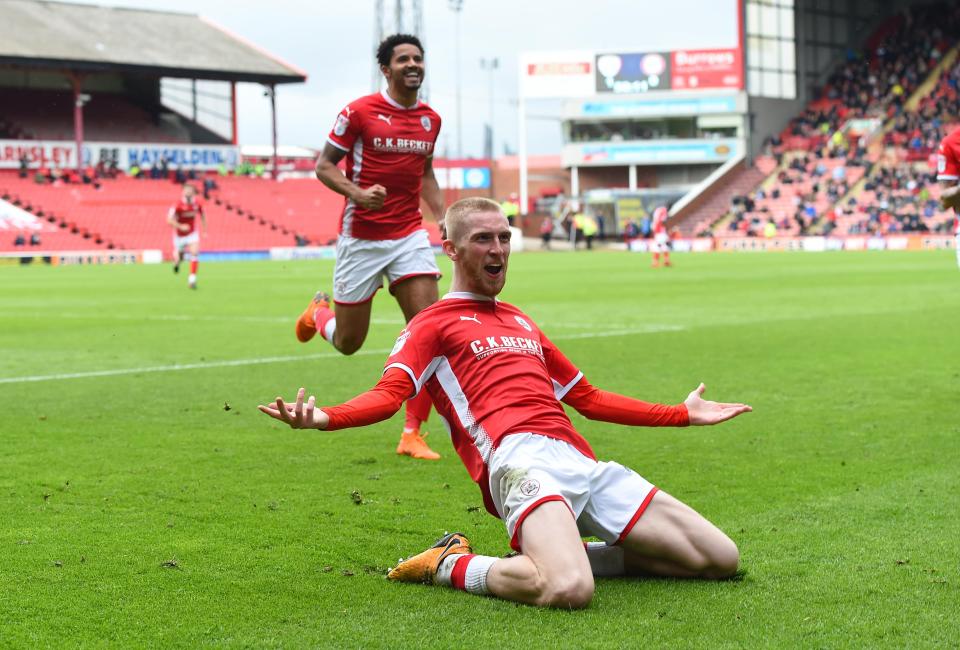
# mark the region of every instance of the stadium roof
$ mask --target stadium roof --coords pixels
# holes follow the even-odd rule
[[[301,70],[204,18],[190,14],[33,0],[3,0],[0,9],[0,64],[20,67],[66,69],[85,72],[123,72],[175,77],[255,82],[270,84],[304,82],[307,75]]]

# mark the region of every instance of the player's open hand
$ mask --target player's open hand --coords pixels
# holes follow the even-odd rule
[[[365,209],[374,210],[382,208],[387,194],[386,189],[381,185],[375,184],[360,191],[359,195],[355,198],[355,202],[361,207]]]
[[[689,394],[684,403],[688,411],[690,425],[710,425],[720,423],[752,410],[751,406],[740,403],[723,403],[705,400],[701,397],[705,391],[705,384],[701,383],[696,389]]]
[[[329,417],[321,410],[315,408],[315,398],[312,394],[304,403],[305,390],[301,387],[298,391],[295,403],[291,405],[284,402],[282,398],[278,396],[275,402],[266,406],[258,405],[259,410],[273,418],[284,422],[294,429],[305,429],[310,428],[325,429],[329,422]]]

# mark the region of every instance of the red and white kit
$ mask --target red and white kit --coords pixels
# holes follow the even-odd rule
[[[384,375],[374,389],[340,406],[325,410],[330,417],[329,429],[359,426],[381,419],[396,411],[403,400],[425,388],[450,431],[455,449],[475,482],[479,484],[487,511],[505,521],[513,548],[519,549],[519,530],[524,517],[543,502],[562,501],[570,508],[583,534],[597,536],[612,544],[622,539],[637,520],[657,489],[636,473],[616,463],[599,463],[587,441],[576,431],[559,401],[565,402],[589,417],[627,424],[654,426],[687,426],[687,407],[652,404],[603,391],[591,386],[576,367],[520,309],[506,303],[469,293],[453,293],[418,314],[401,334],[385,366]]]
[[[960,183],[960,127],[945,137],[940,145],[937,160],[937,180],[943,182],[950,182],[955,185]],[[960,214],[954,209],[954,221],[953,228],[956,241],[958,266],[960,266]]]
[[[654,240],[653,251],[663,253],[668,251],[668,243],[669,239],[666,227],[666,222],[668,217],[668,213],[666,207],[660,206],[655,209],[652,217],[651,228]]]
[[[346,177],[363,189],[379,184],[387,190],[384,205],[379,209],[364,209],[347,198],[341,217],[334,285],[334,298],[337,303],[351,304],[367,301],[382,285],[382,277],[386,276],[391,286],[402,279],[416,275],[440,275],[422,223],[420,196],[426,162],[433,154],[441,124],[440,116],[422,101],[411,107],[403,107],[384,91],[363,97],[351,103],[340,112],[328,137],[330,144],[346,153]],[[369,242],[390,242],[381,245],[358,243],[357,239]]]
[[[203,205],[199,200],[195,199],[192,203],[187,203],[182,200],[178,202],[174,209],[174,218],[178,227],[174,230],[173,241],[175,249],[179,250],[183,249],[186,245],[197,242],[199,238],[198,220],[203,211]],[[182,230],[183,226],[189,227],[189,230]]]

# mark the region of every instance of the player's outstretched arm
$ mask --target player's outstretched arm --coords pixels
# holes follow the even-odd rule
[[[364,426],[385,420],[393,416],[414,392],[414,384],[408,373],[396,368],[389,368],[372,389],[340,405],[317,410],[315,398],[311,396],[304,402],[305,390],[300,388],[294,405],[285,403],[279,396],[272,404],[258,406],[260,411],[273,418],[281,421],[296,429],[315,428],[325,430],[332,430]]]
[[[581,378],[561,400],[589,419],[610,422],[632,426],[682,426],[716,424],[753,409],[748,405],[736,403],[721,403],[703,400],[701,396],[706,388],[703,383],[693,391],[683,403],[674,405],[651,403],[594,387],[585,378]]]
[[[285,403],[279,395],[274,402],[268,405],[258,405],[258,409],[269,416],[285,423],[295,429],[326,429],[329,423],[329,418],[326,413],[315,406],[316,401],[314,396],[310,395],[304,403],[305,389],[301,387],[298,391],[296,399],[294,404]]]
[[[687,409],[690,425],[711,425],[720,423],[752,410],[751,406],[741,403],[724,403],[706,400],[701,398],[706,388],[705,384],[701,383],[698,387],[689,394],[684,403]]]

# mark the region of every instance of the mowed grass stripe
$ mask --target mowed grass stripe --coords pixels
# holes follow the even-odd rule
[[[165,267],[0,269],[0,375],[7,377],[170,365],[167,360],[210,361],[289,357],[302,361],[1,385],[0,575],[14,587],[0,591],[0,645],[15,647],[110,646],[189,647],[611,647],[945,647],[960,637],[955,604],[960,598],[957,466],[960,462],[960,379],[953,340],[960,313],[960,277],[951,252],[801,255],[676,255],[674,269],[650,271],[646,254],[515,255],[505,298],[528,311],[595,385],[650,400],[678,401],[702,379],[710,397],[748,401],[756,412],[717,428],[635,429],[571,417],[602,458],[622,461],[706,514],[740,544],[746,575],[739,582],[705,583],[670,580],[600,580],[592,608],[578,613],[539,611],[441,589],[386,583],[382,572],[399,557],[421,550],[446,530],[466,531],[480,553],[501,554],[509,550],[502,523],[487,514],[434,415],[430,440],[445,458],[428,466],[393,454],[403,416],[363,429],[331,433],[291,431],[257,413],[253,405],[306,384],[329,404],[351,397],[374,382],[400,324],[372,328],[365,358],[330,357],[313,361],[292,338],[290,323],[252,320],[297,312],[312,291],[329,283],[329,264],[203,264],[200,291],[192,294]],[[399,320],[396,302],[384,294],[374,301],[374,319]],[[658,323],[685,328],[635,336],[616,331]],[[60,310],[94,318],[55,318]]]

